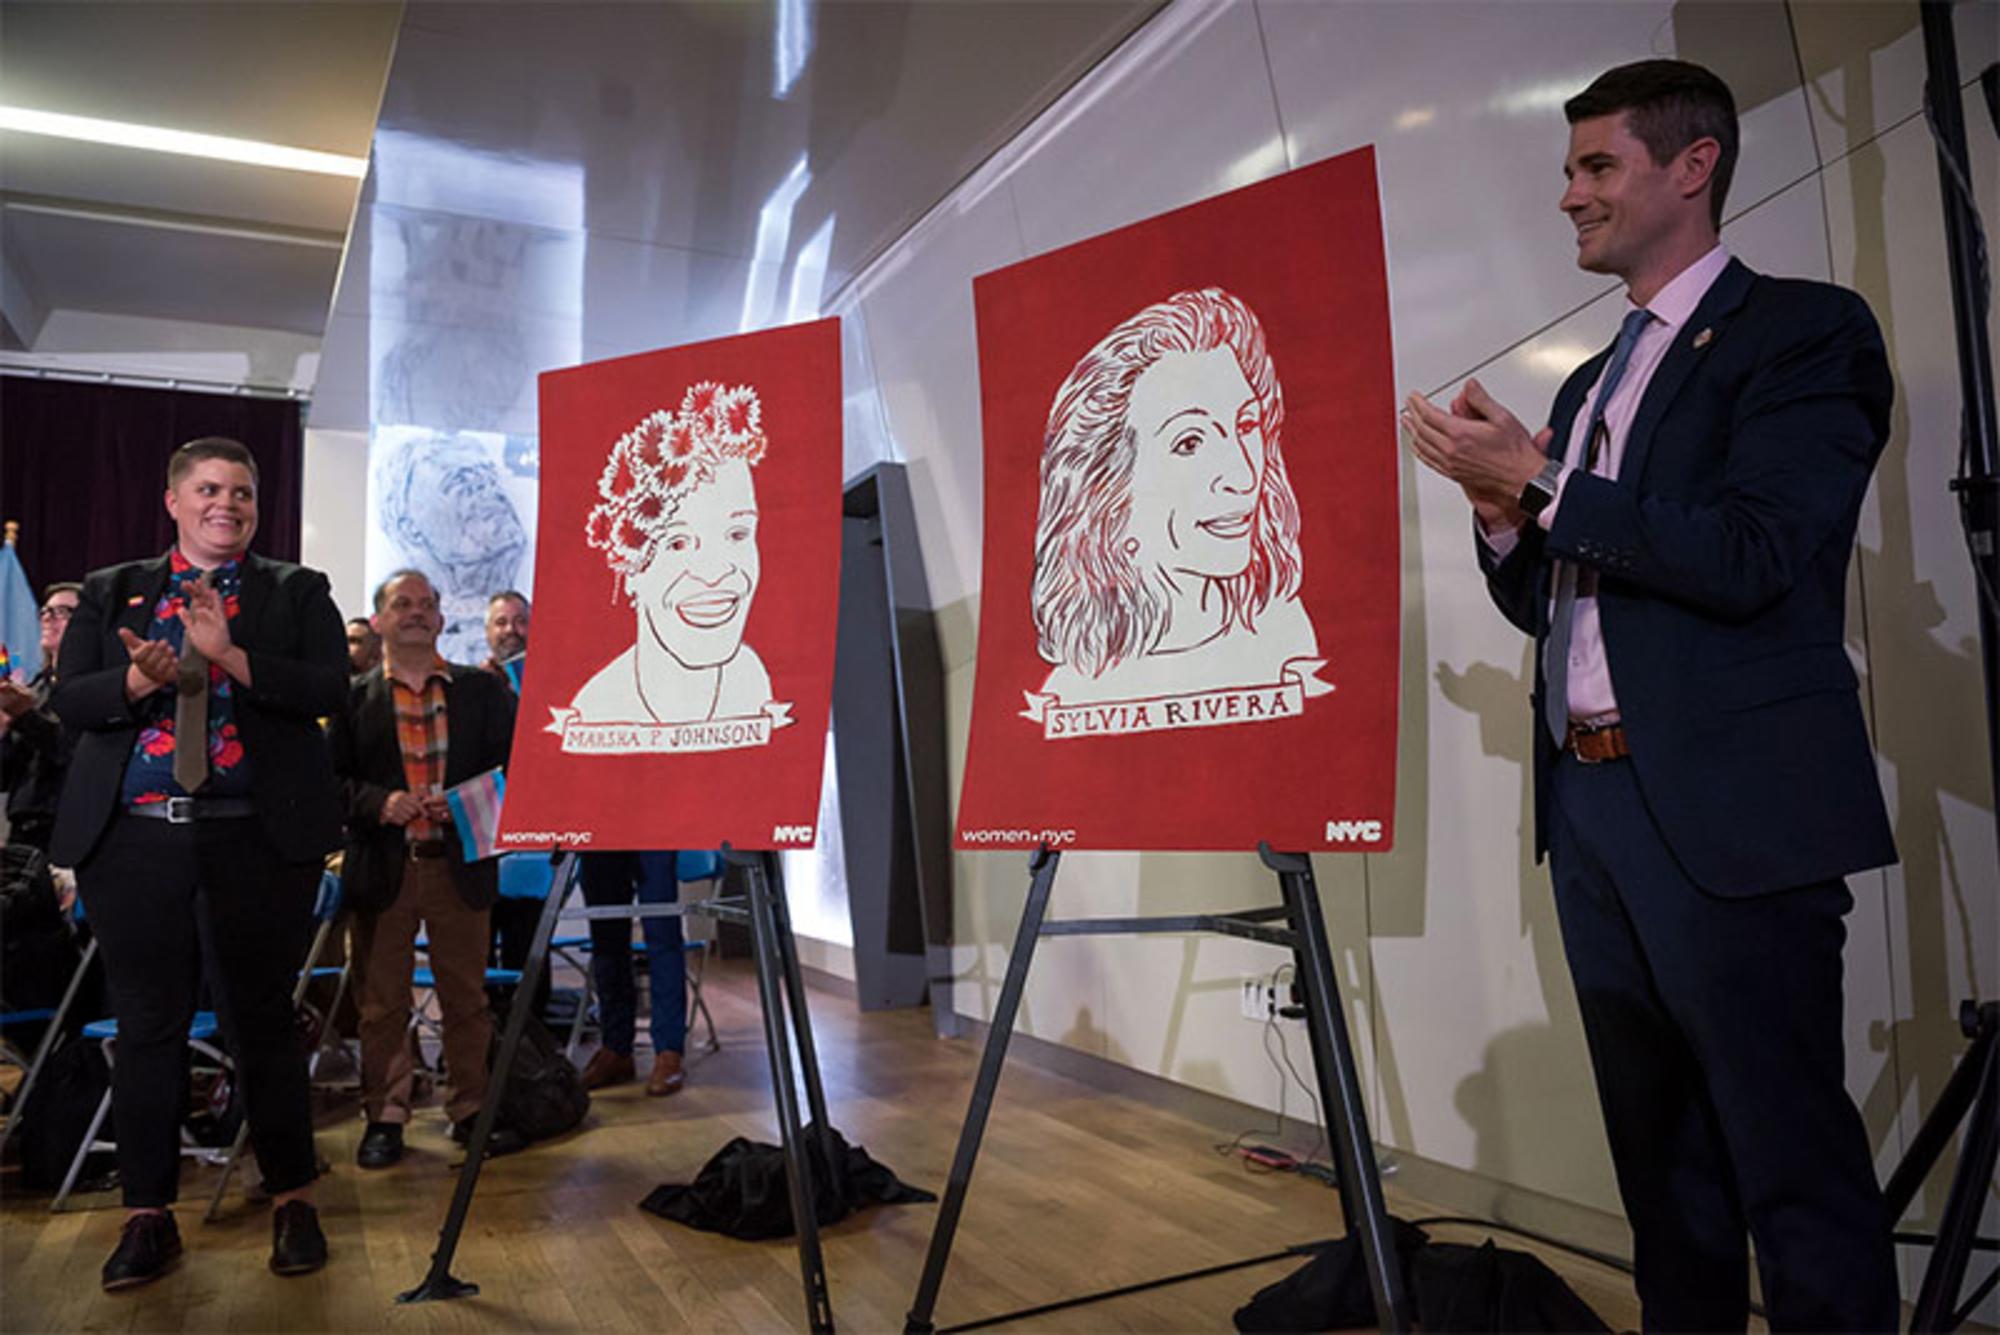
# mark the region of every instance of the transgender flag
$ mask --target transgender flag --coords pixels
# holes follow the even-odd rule
[[[499,768],[494,768],[446,790],[445,795],[461,841],[465,860],[471,863],[497,854],[497,834],[505,784],[504,772]]]

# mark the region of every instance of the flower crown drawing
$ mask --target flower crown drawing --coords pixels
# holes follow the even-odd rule
[[[748,385],[727,386],[704,380],[687,389],[678,411],[655,410],[614,443],[597,487],[601,499],[586,519],[585,534],[588,545],[603,552],[612,571],[627,578],[646,569],[669,523],[688,494],[713,480],[715,468],[732,459],[754,466],[763,460],[767,447],[759,395]]]

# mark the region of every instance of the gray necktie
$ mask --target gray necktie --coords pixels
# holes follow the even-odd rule
[[[189,643],[180,658],[175,711],[175,746],[173,764],[174,779],[184,792],[192,796],[209,775],[208,733],[209,663],[201,652]]]
[[[1580,569],[1568,560],[1557,564],[1556,589],[1548,634],[1544,647],[1544,717],[1557,748],[1565,743],[1568,725],[1567,671]],[[1649,311],[1641,309],[1628,313],[1623,322],[1598,388],[1585,439],[1584,469],[1590,470],[1596,463],[1608,405],[1621,380],[1639,336],[1652,317]]]

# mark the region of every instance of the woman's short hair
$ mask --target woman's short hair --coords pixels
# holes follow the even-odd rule
[[[598,485],[600,500],[586,519],[586,542],[603,553],[629,599],[631,579],[648,566],[667,527],[688,494],[712,480],[718,466],[737,458],[754,467],[764,458],[768,443],[761,423],[761,402],[754,388],[703,381],[687,389],[678,411],[657,410],[646,417],[614,443]]]
[[[1182,292],[1143,309],[1117,326],[1080,359],[1055,395],[1044,438],[1032,603],[1040,655],[1051,664],[1066,664],[1092,677],[1156,647],[1170,628],[1171,604],[1161,573],[1142,569],[1125,542],[1137,437],[1126,416],[1140,374],[1168,353],[1199,353],[1228,346],[1259,404],[1264,454],[1246,569],[1217,583],[1226,625],[1251,629],[1268,603],[1295,595],[1303,569],[1298,547],[1299,513],[1282,458],[1283,397],[1260,322],[1245,302],[1218,287]]]

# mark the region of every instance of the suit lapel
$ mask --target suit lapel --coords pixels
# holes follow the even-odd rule
[[[117,630],[128,629],[141,638],[146,638],[155,609],[166,590],[171,573],[170,556],[162,556],[154,562],[142,567],[130,586],[137,591],[126,595],[123,605],[114,609],[110,621],[110,637],[117,642]],[[118,652],[124,652],[121,644]]]
[[[401,772],[401,748],[390,687],[386,672],[379,666],[369,673],[355,721],[355,736],[369,740],[370,749],[380,746],[386,759],[383,764],[397,773]]]
[[[1739,261],[1732,259],[1709,289],[1679,333],[1650,380],[1629,431],[1619,471],[1620,482],[1642,479],[1657,424],[1685,382],[1714,346],[1714,338],[1724,332],[1728,319],[1743,304],[1756,275]]]
[[[238,594],[238,611],[230,626],[232,644],[245,647],[254,644],[259,622],[275,591],[275,580],[268,566],[261,557],[246,552],[241,561],[241,576]]]

